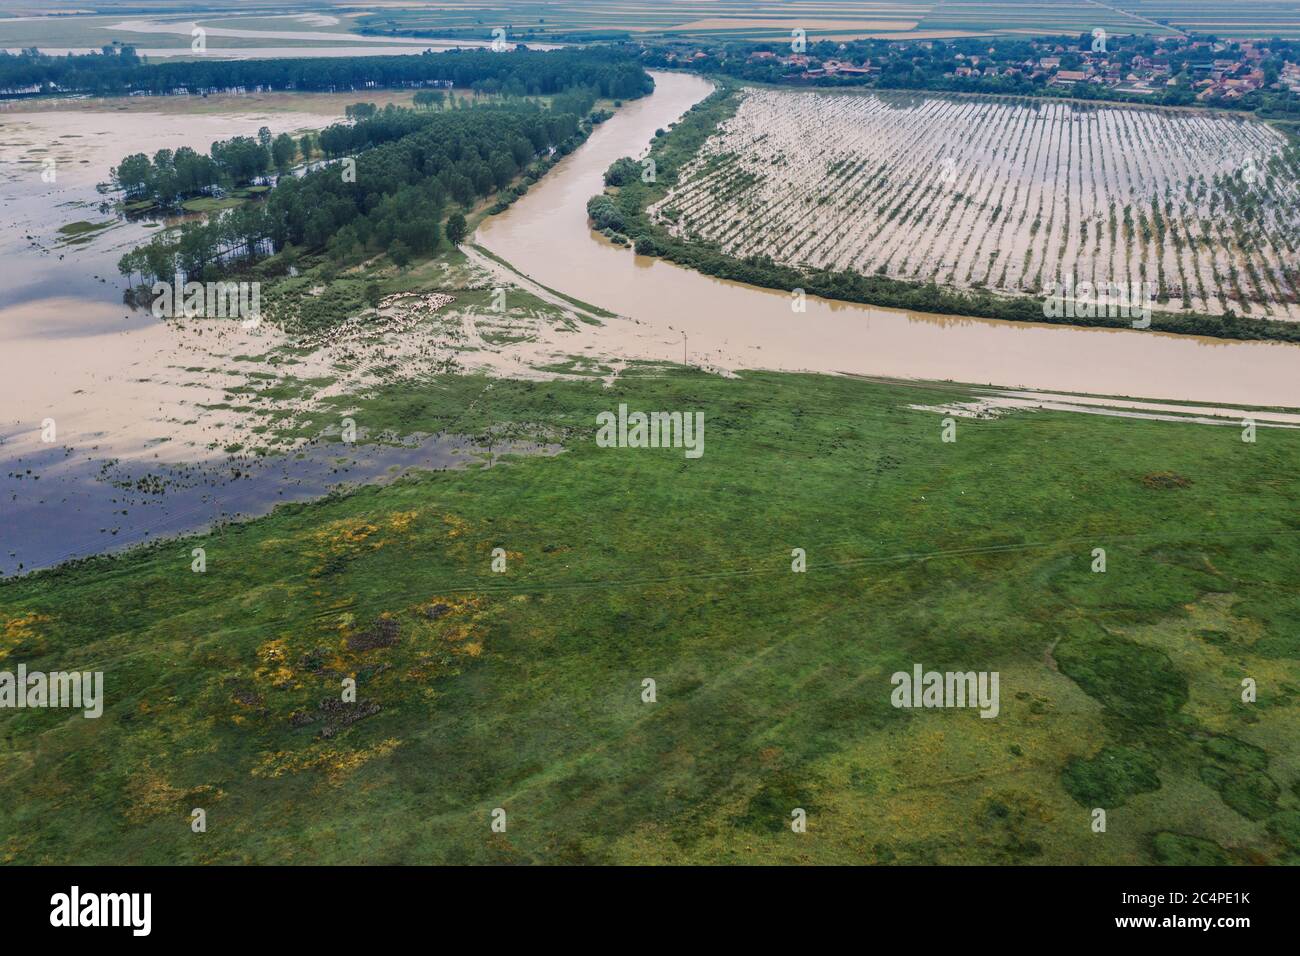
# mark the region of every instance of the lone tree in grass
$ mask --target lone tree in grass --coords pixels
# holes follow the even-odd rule
[[[467,228],[467,224],[464,216],[461,212],[457,212],[450,215],[446,223],[445,232],[448,239],[454,246],[459,246],[466,236]]]
[[[410,262],[412,257],[410,249],[400,240],[396,240],[391,245],[388,252],[390,260],[400,269],[404,269]]]

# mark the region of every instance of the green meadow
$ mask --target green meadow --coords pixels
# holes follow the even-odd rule
[[[1300,861],[1300,511],[1300,432],[1265,428],[1251,445],[1232,427],[1036,412],[956,421],[956,442],[942,441],[944,412],[912,409],[962,400],[965,389],[750,371],[731,380],[686,368],[637,365],[607,387],[597,380],[526,382],[446,375],[339,402],[364,431],[533,437],[565,450],[401,478],[193,537],[0,582],[0,669],[104,671],[106,703],[100,720],[57,709],[0,711],[0,860],[16,863],[1292,863]],[[704,457],[688,461],[680,449],[597,448],[596,416],[623,403],[633,410],[704,412]],[[890,675],[917,665],[933,671],[998,671],[1001,712],[988,720],[973,709],[894,709]],[[792,572],[792,550],[806,551],[807,571]],[[193,809],[206,810],[206,832],[192,832]],[[791,830],[794,809],[807,812],[807,832]],[[1255,681],[1257,700],[1242,701],[1243,679]],[[356,680],[356,703],[342,701],[345,680]],[[494,809],[505,810],[505,832],[492,831]],[[201,546],[207,570],[191,570]]]

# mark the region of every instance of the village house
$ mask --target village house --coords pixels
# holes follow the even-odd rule
[[[1050,82],[1055,85],[1071,85],[1078,82],[1082,82],[1088,80],[1088,75],[1085,71],[1067,70],[1059,70]]]

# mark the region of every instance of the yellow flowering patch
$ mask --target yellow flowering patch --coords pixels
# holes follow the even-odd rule
[[[313,534],[317,541],[328,546],[348,546],[363,542],[380,530],[377,526],[359,518],[348,518],[331,522]]]
[[[328,746],[314,746],[301,753],[279,751],[267,753],[251,771],[254,777],[274,778],[310,770],[322,771],[330,783],[336,785],[342,782],[349,774],[372,759],[390,754],[401,743],[395,738],[388,738],[366,749],[350,750]]]
[[[469,528],[469,523],[463,519],[457,516],[449,514],[443,514],[442,518],[449,528],[446,537],[455,538],[462,536]]]
[[[414,510],[411,511],[395,513],[389,517],[388,522],[390,528],[397,533],[403,533],[408,530],[412,522],[418,515],[418,511]]]
[[[262,644],[256,652],[260,665],[254,672],[254,676],[258,681],[269,682],[273,687],[281,688],[290,685],[294,679],[293,671],[287,666],[288,652],[284,639],[275,639]]]
[[[30,612],[24,615],[6,620],[3,629],[0,633],[0,660],[4,660],[20,645],[32,643],[37,639],[36,626],[49,621],[49,617],[34,612]]]
[[[192,808],[195,800],[203,796],[210,800],[221,799],[224,795],[223,791],[206,784],[186,790],[173,786],[149,765],[131,775],[126,787],[130,805],[126,812],[127,818],[133,822],[141,822],[151,817],[174,812],[188,813]]]
[[[287,660],[287,649],[283,638],[267,641],[257,649],[257,658],[266,666],[282,664]]]
[[[318,531],[313,532],[312,537],[320,550],[318,555],[326,561],[314,567],[310,573],[317,574],[323,571],[330,559],[355,557],[364,552],[377,550],[385,545],[384,539],[370,540],[380,531],[380,527],[357,517],[330,522]]]

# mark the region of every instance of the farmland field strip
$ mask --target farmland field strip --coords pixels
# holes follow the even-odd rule
[[[976,228],[997,177],[995,163],[978,161],[990,154],[990,144],[994,138],[1003,135],[1002,123],[991,122],[986,124],[976,124],[975,129],[983,128],[971,142],[968,164],[969,176],[963,192],[962,209],[957,222],[950,232],[951,238],[961,243],[955,256],[954,277],[967,257],[966,251],[976,234]],[[941,272],[935,281],[943,281]]]
[[[952,200],[940,220],[941,232],[937,235],[935,245],[937,265],[935,273],[935,282],[942,282],[950,260],[948,252],[957,240],[959,231],[966,216],[971,210],[971,191],[974,187],[976,177],[979,173],[979,166],[969,161],[958,162],[957,179],[952,184]],[[979,105],[972,103],[969,113],[972,121],[978,114]],[[969,122],[963,122],[962,129],[969,129]],[[992,135],[992,130],[985,130],[985,135]],[[966,160],[966,156],[961,154],[961,160]],[[955,214],[958,221],[952,221]],[[979,123],[974,127],[979,130]]]
[[[925,182],[932,182],[942,175],[942,163],[951,142],[940,122],[949,114],[960,114],[964,110],[957,104],[949,103],[936,116],[934,125],[921,121],[917,138],[902,145],[901,151],[910,155],[931,157],[928,166],[919,161],[908,164],[906,179],[891,182],[891,188],[878,208],[886,210],[884,222],[879,223],[868,249],[870,264],[888,264],[898,246],[909,238],[909,233],[901,228],[916,212],[916,208],[926,192],[918,196],[917,191]],[[853,255],[851,248],[842,253],[836,252],[837,258]],[[939,171],[931,172],[938,158]]]

